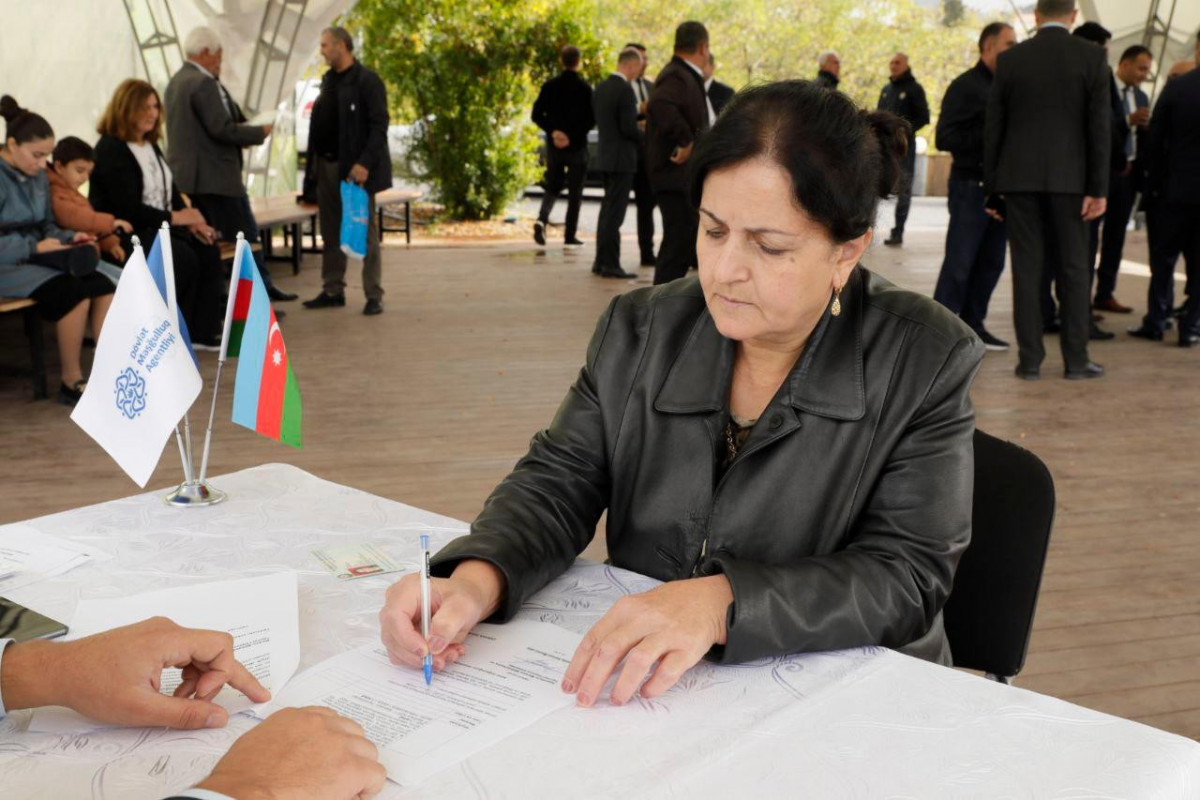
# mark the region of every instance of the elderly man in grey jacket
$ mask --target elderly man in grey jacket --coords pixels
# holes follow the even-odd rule
[[[244,233],[249,241],[257,241],[259,234],[242,177],[243,148],[261,144],[271,132],[272,125],[249,125],[244,114],[220,80],[223,50],[219,37],[211,28],[199,27],[190,32],[184,42],[186,61],[167,86],[164,102],[169,145],[167,159],[180,190],[188,195],[210,225],[217,229],[225,240],[234,240],[239,231]],[[259,255],[258,267],[272,301],[294,300],[297,296],[277,289]]]

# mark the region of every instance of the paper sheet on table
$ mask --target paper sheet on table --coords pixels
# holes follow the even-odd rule
[[[293,675],[299,663],[299,630],[296,574],[292,572],[280,572],[261,577],[191,585],[121,598],[83,601],[79,603],[67,639],[74,639],[141,621],[154,616],[164,616],[185,627],[225,631],[234,636],[234,655],[274,696]],[[107,726],[64,708],[55,707],[34,711],[29,730],[51,733],[69,733]],[[251,709],[255,706],[244,694],[227,685],[213,700],[232,714]],[[162,676],[161,691],[169,695],[180,682],[180,669],[165,669]]]
[[[402,785],[413,785],[519,731],[552,711],[572,705],[575,698],[562,692],[560,682],[581,637],[547,622],[513,621],[503,625],[481,624],[467,637],[465,656],[434,677],[432,686],[426,686],[421,670],[392,666],[382,645],[368,645],[326,660],[298,676],[276,700],[254,712],[264,717],[277,708],[290,706],[325,705],[357,721],[379,749],[379,757],[391,780]]]
[[[0,592],[9,592],[66,572],[91,560],[106,560],[109,556],[97,550],[48,534],[43,533],[28,525],[17,524],[0,526]]]

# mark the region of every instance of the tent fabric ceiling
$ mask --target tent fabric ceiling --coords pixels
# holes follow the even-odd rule
[[[0,0],[0,11],[5,21],[4,44],[0,51],[0,92],[13,95],[21,105],[45,115],[59,136],[73,135],[94,142],[96,123],[116,86],[127,77],[145,77],[145,72],[123,0],[54,0],[52,14],[46,4],[17,0]],[[204,24],[214,29],[222,39],[224,52],[222,79],[239,102],[246,94],[256,42],[268,0],[150,0],[157,13],[168,2],[180,41],[194,28]],[[284,81],[288,88],[299,78],[316,53],[320,32],[353,5],[353,0],[308,0]],[[275,76],[271,96],[279,84]],[[132,0],[135,7],[146,0]]]

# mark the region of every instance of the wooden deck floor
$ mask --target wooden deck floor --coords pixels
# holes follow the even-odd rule
[[[297,452],[229,424],[230,382],[225,383],[210,472],[217,474],[271,461],[286,461],[326,478],[456,517],[471,519],[492,487],[522,454],[532,433],[548,421],[582,360],[596,317],[614,293],[649,283],[648,269],[637,283],[606,282],[589,275],[591,248],[565,253],[553,246],[542,255],[524,243],[454,247],[388,247],[384,253],[385,315],[363,318],[358,276],[352,277],[346,309],[308,311],[289,303],[283,326],[304,401],[306,447]],[[1109,376],[1097,382],[1066,382],[1057,377],[1060,362],[1052,339],[1042,381],[1033,385],[1013,379],[1014,354],[989,354],[974,389],[980,427],[1030,448],[1047,462],[1058,484],[1059,510],[1030,658],[1019,685],[1189,736],[1200,737],[1200,555],[1195,545],[1200,501],[1194,490],[1200,429],[1190,421],[1200,392],[1200,352],[1133,340],[1121,334],[1114,342],[1094,344],[1092,357],[1109,368]],[[19,320],[0,319],[0,446],[0,522],[9,522],[132,494],[138,490],[69,418],[67,409],[47,401],[32,403],[26,379],[7,370],[23,366],[25,357]],[[911,229],[903,250],[873,249],[867,265],[905,286],[930,293],[940,264],[943,242],[940,229]],[[307,256],[299,278],[277,269],[280,285],[309,297],[319,288],[317,256]],[[1007,272],[994,299],[990,327],[1003,338],[1011,339],[1011,296]],[[179,481],[179,459],[169,446],[150,485],[157,489]],[[1142,310],[1146,279],[1123,274],[1117,296]],[[205,423],[207,393],[191,417],[197,429]],[[200,354],[207,382],[215,369],[215,354]],[[1105,321],[1113,331],[1138,321],[1135,315]],[[1136,234],[1127,255],[1145,251]]]

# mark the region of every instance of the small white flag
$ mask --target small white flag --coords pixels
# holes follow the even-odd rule
[[[118,464],[138,485],[144,488],[156,466],[169,435],[197,397],[202,387],[201,377],[177,327],[177,316],[170,312],[148,268],[142,249],[136,245],[122,273],[97,346],[92,370],[84,393],[71,416]]]

